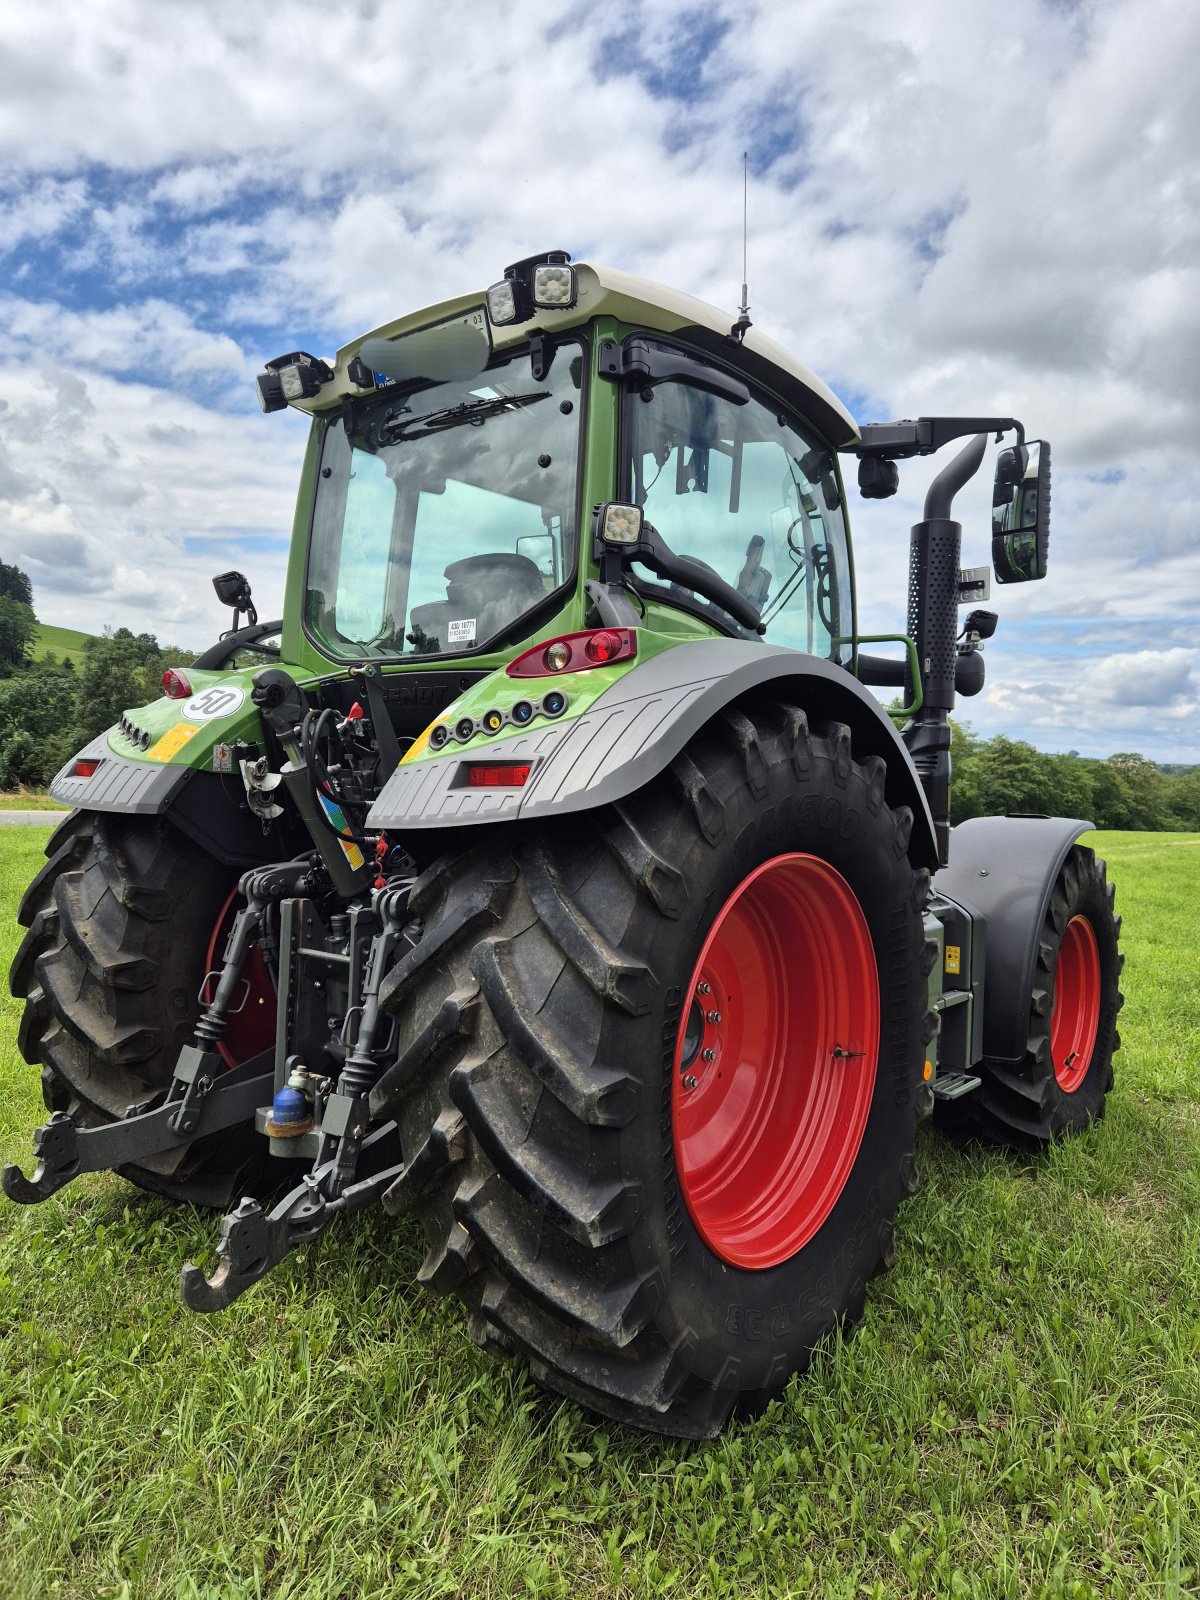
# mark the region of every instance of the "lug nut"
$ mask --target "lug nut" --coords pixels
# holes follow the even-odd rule
[[[683,1089],[690,1090],[694,1090],[697,1086],[698,1081],[694,1075],[690,1074],[685,1074],[682,1079]]]
[[[721,1013],[714,1009],[707,1012],[707,1022],[714,1024],[721,1023]]]
[[[711,991],[711,985],[703,980],[697,987],[697,993],[701,995],[708,995]]]
[[[716,1057],[716,1051],[711,1048],[707,1048],[702,1051],[702,1059],[707,1062],[715,1061]]]

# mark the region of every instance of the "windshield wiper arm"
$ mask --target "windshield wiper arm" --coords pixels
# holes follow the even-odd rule
[[[488,397],[397,421],[394,426],[385,423],[381,432],[389,443],[447,430],[466,424],[480,425],[490,417],[506,411],[519,409],[549,397],[550,390],[517,395]]]

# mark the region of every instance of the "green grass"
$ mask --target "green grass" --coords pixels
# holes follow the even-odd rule
[[[1195,1593],[1200,1556],[1200,999],[1197,981],[1200,836],[1100,835],[1125,917],[1124,1040],[1107,1119],[1087,1137],[1034,1160],[948,1144],[927,1126],[920,1139],[921,1191],[900,1213],[896,1268],[871,1286],[865,1322],[850,1340],[832,1343],[764,1416],[711,1443],[688,1447],[633,1435],[555,1403],[466,1341],[463,1314],[416,1289],[419,1231],[370,1215],[347,1221],[217,1319],[195,1318],[178,1305],[174,1278],[184,1258],[212,1261],[213,1219],[140,1196],[112,1176],[89,1177],[43,1206],[0,1213],[0,1594],[9,1597],[368,1600],[441,1595],[652,1596],[1176,1596]],[[5,1000],[0,1151],[25,1162],[41,1108],[34,1075],[16,1055],[17,1004]],[[0,835],[0,895],[10,907],[39,863],[43,833],[19,828]]]
[[[66,811],[70,808],[51,798],[47,791],[20,788],[10,791],[0,791],[0,810],[25,810]]]
[[[30,653],[36,661],[51,653],[60,661],[69,655],[78,669],[82,664],[85,644],[95,636],[78,630],[38,622],[34,634]]]

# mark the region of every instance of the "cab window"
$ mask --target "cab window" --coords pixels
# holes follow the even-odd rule
[[[853,601],[846,532],[834,452],[823,442],[777,409],[751,398],[745,405],[672,380],[629,395],[626,404],[629,493],[671,549],[706,565],[760,609],[767,642],[846,662],[852,655]],[[701,611],[732,632],[744,632],[729,615],[704,597],[635,568],[638,587],[645,594]]]

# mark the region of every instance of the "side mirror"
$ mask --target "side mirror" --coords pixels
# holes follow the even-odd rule
[[[1042,579],[1047,572],[1051,486],[1050,447],[1047,441],[1034,441],[1005,449],[998,455],[993,495],[992,558],[997,580],[1001,583],[1021,582]]]

